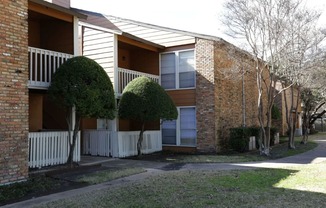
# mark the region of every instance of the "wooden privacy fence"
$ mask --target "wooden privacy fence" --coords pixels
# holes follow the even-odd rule
[[[111,151],[110,150],[110,131],[106,130],[84,130],[82,135],[83,139],[82,138],[83,144],[83,154],[87,154],[95,156],[110,156]]]
[[[52,165],[57,165],[66,163],[68,158],[69,152],[68,132],[63,131],[57,132],[30,132],[28,136],[29,138],[29,168],[39,168]],[[78,132],[77,140],[76,145],[74,150],[74,154],[73,161],[78,162],[80,161],[80,132]]]

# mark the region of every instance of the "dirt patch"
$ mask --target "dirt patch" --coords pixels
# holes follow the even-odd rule
[[[14,203],[38,197],[66,191],[70,190],[84,187],[89,185],[88,183],[78,182],[73,180],[80,176],[86,174],[96,171],[99,171],[107,168],[97,165],[95,166],[91,166],[75,167],[71,169],[63,167],[58,167],[54,170],[48,170],[44,172],[31,171],[30,176],[28,180],[24,182],[11,184],[12,185],[4,186],[0,187],[0,206]]]

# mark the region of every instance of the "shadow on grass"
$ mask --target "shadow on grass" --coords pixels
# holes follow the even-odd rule
[[[294,155],[302,153],[313,149],[318,146],[315,142],[309,142],[306,144],[302,144],[301,145],[299,141],[295,141],[296,149],[290,150],[288,148],[287,143],[284,143],[273,146],[271,152],[271,157],[261,156],[258,150],[249,152],[241,153],[230,151],[217,154],[188,153],[180,153],[164,151],[145,155],[142,155],[142,157],[129,157],[125,159],[139,160],[152,161],[158,162],[179,163],[239,163],[244,162],[265,161],[277,159]]]
[[[295,186],[301,182],[299,181],[291,187],[283,188],[280,182],[296,176],[298,170],[274,169],[258,169],[252,170],[212,171],[188,171],[166,172],[163,175],[153,176],[145,180],[115,188],[113,192],[110,188],[104,190],[100,190],[86,195],[73,197],[68,200],[60,200],[46,205],[49,207],[58,207],[62,206],[77,207],[93,207],[97,206],[102,207],[323,207],[326,203],[326,198],[324,193],[295,190]]]

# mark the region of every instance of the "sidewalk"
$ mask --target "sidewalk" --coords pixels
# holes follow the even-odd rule
[[[281,168],[299,165],[304,165],[326,161],[326,138],[315,140],[318,144],[316,148],[307,152],[297,155],[275,160],[262,162],[236,163],[237,164],[229,163],[186,164],[177,164],[158,162],[110,158],[84,158],[84,162],[80,165],[85,166],[93,166],[97,164],[101,164],[101,167],[106,168],[129,167],[141,167],[147,170],[147,172],[142,173],[99,184],[54,194],[49,195],[28,200],[17,203],[3,206],[6,207],[31,207],[48,202],[72,197],[73,196],[99,190],[107,189],[145,179],[152,176],[168,171],[197,170],[224,170],[241,169],[264,168]]]

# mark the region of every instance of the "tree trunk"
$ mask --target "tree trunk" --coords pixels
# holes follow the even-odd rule
[[[289,129],[288,144],[288,149],[295,149],[294,138],[295,127],[294,129],[292,125]]]
[[[145,127],[144,129],[145,125],[145,122],[142,122],[142,125],[141,130],[139,136],[139,138],[137,144],[137,156],[140,157],[142,153],[141,152],[143,139],[143,135],[145,130],[144,131]]]
[[[308,102],[305,102],[305,109],[303,113],[302,124],[302,129],[303,133],[301,142],[299,143],[302,144],[306,144],[308,140],[308,131],[309,127],[310,113],[311,109],[310,105],[311,106],[309,102],[310,102],[308,99]]]
[[[293,116],[291,112],[289,112],[288,130],[289,135],[288,136],[288,149],[295,149],[294,143],[294,139],[295,125]]]
[[[267,110],[267,124],[265,130],[265,136],[266,134],[265,139],[266,137],[264,152],[262,153],[266,156],[270,156],[270,146],[271,136],[270,132],[271,128],[271,107],[269,106]]]
[[[76,116],[76,120],[75,125],[73,131],[73,136],[71,140],[70,131],[69,134],[69,153],[67,161],[66,165],[67,163],[71,169],[73,166],[73,157],[76,143],[77,139],[77,137],[79,130],[81,117],[80,116]],[[71,141],[72,139],[72,143]]]
[[[303,119],[302,128],[303,132],[302,139],[300,143],[301,144],[306,144],[308,140],[308,136],[309,122],[309,111],[307,112],[308,111],[304,112]]]

